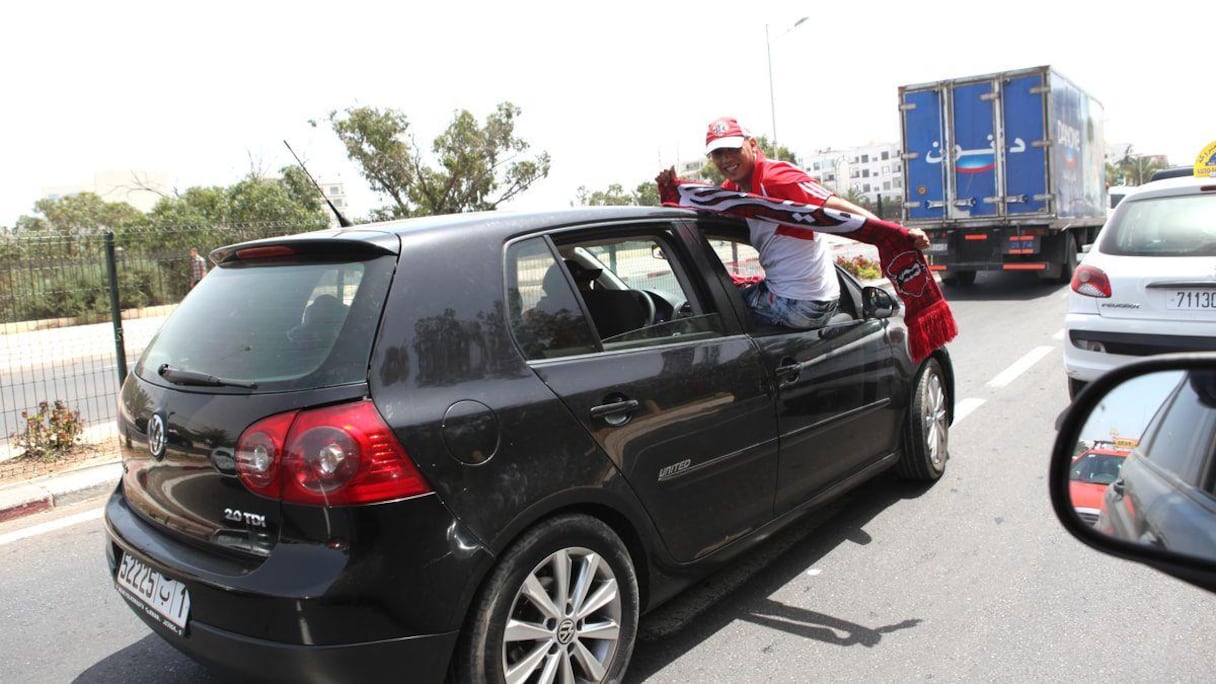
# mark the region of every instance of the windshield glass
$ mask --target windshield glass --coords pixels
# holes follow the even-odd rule
[[[1095,453],[1086,453],[1079,457],[1073,464],[1069,478],[1074,481],[1101,484],[1110,484],[1117,480],[1124,460],[1124,456]]]
[[[1216,194],[1138,199],[1133,198],[1120,203],[1119,208],[1110,219],[1111,223],[1104,232],[1100,248],[1103,253],[1130,256],[1216,256]]]
[[[162,378],[157,370],[166,364],[175,370],[212,376],[236,383],[256,383],[256,391],[312,388],[365,381],[373,341],[394,265],[394,257],[384,256],[372,260],[347,262],[278,262],[215,268],[183,301],[146,348],[135,371],[143,379],[161,383],[173,377],[172,373]]]

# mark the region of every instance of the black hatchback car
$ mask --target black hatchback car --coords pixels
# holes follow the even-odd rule
[[[125,473],[106,508],[107,556],[117,589],[151,629],[197,660],[244,678],[314,681],[598,682],[620,680],[632,651],[639,615],[821,503],[890,468],[907,477],[934,481],[944,471],[953,405],[952,365],[944,348],[918,364],[910,362],[898,301],[883,288],[864,287],[843,271],[841,311],[826,328],[808,332],[753,327],[736,284],[761,275],[742,221],[673,209],[605,208],[529,214],[489,213],[424,218],[247,242],[212,251],[213,270],[166,321],[122,386],[118,415]]]

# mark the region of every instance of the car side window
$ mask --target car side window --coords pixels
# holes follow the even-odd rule
[[[760,264],[758,251],[747,242],[723,237],[709,237],[708,242],[712,250],[722,262],[732,280],[738,285],[749,284],[763,279],[765,275],[764,271]]]
[[[611,230],[556,236],[554,240],[579,297],[605,350],[631,348],[723,335],[722,319],[698,289],[700,276],[692,272],[677,245],[675,236],[667,229],[617,227]]]
[[[515,336],[526,358],[533,360],[587,353],[599,349],[596,340],[577,298],[565,268],[556,258],[544,238],[533,238],[513,244],[508,248],[506,261],[507,273],[508,313]]]
[[[1212,452],[1213,430],[1216,426],[1216,412],[1204,405],[1186,382],[1182,382],[1160,416],[1146,445],[1141,447],[1141,454],[1149,461],[1174,474],[1185,482],[1196,486],[1201,471]]]

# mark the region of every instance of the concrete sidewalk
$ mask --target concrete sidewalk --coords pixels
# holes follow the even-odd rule
[[[111,491],[120,479],[122,466],[117,456],[90,463],[75,468],[6,485],[0,485],[0,522],[74,503]]]

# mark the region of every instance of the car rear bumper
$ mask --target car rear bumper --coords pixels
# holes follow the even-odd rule
[[[442,681],[475,582],[489,566],[493,557],[465,533],[435,497],[388,504],[406,509],[359,510],[353,513],[361,538],[348,537],[348,548],[334,549],[325,544],[280,543],[264,562],[236,562],[166,535],[127,507],[120,487],[108,501],[105,512],[106,554],[112,581],[124,554],[184,586],[190,597],[189,617],[181,630],[167,625],[126,591],[115,586],[137,615],[174,647],[203,664],[248,679],[299,682],[400,680],[406,671],[410,681]],[[332,510],[335,526],[340,525],[344,511]]]
[[[232,676],[238,681],[313,682],[399,682],[403,681],[436,682],[443,681],[458,632],[403,637],[375,642],[333,645],[310,645],[288,644],[259,640],[196,622],[192,623],[186,636],[180,637],[165,630],[158,621],[137,610],[143,620],[175,648],[214,671]]]
[[[1113,319],[1091,314],[1068,313],[1065,322],[1064,366],[1068,377],[1085,382],[1093,381],[1109,370],[1151,355],[1192,351],[1216,351],[1216,326],[1207,321],[1140,321],[1129,319]],[[1104,351],[1095,351],[1090,347],[1099,343]]]

